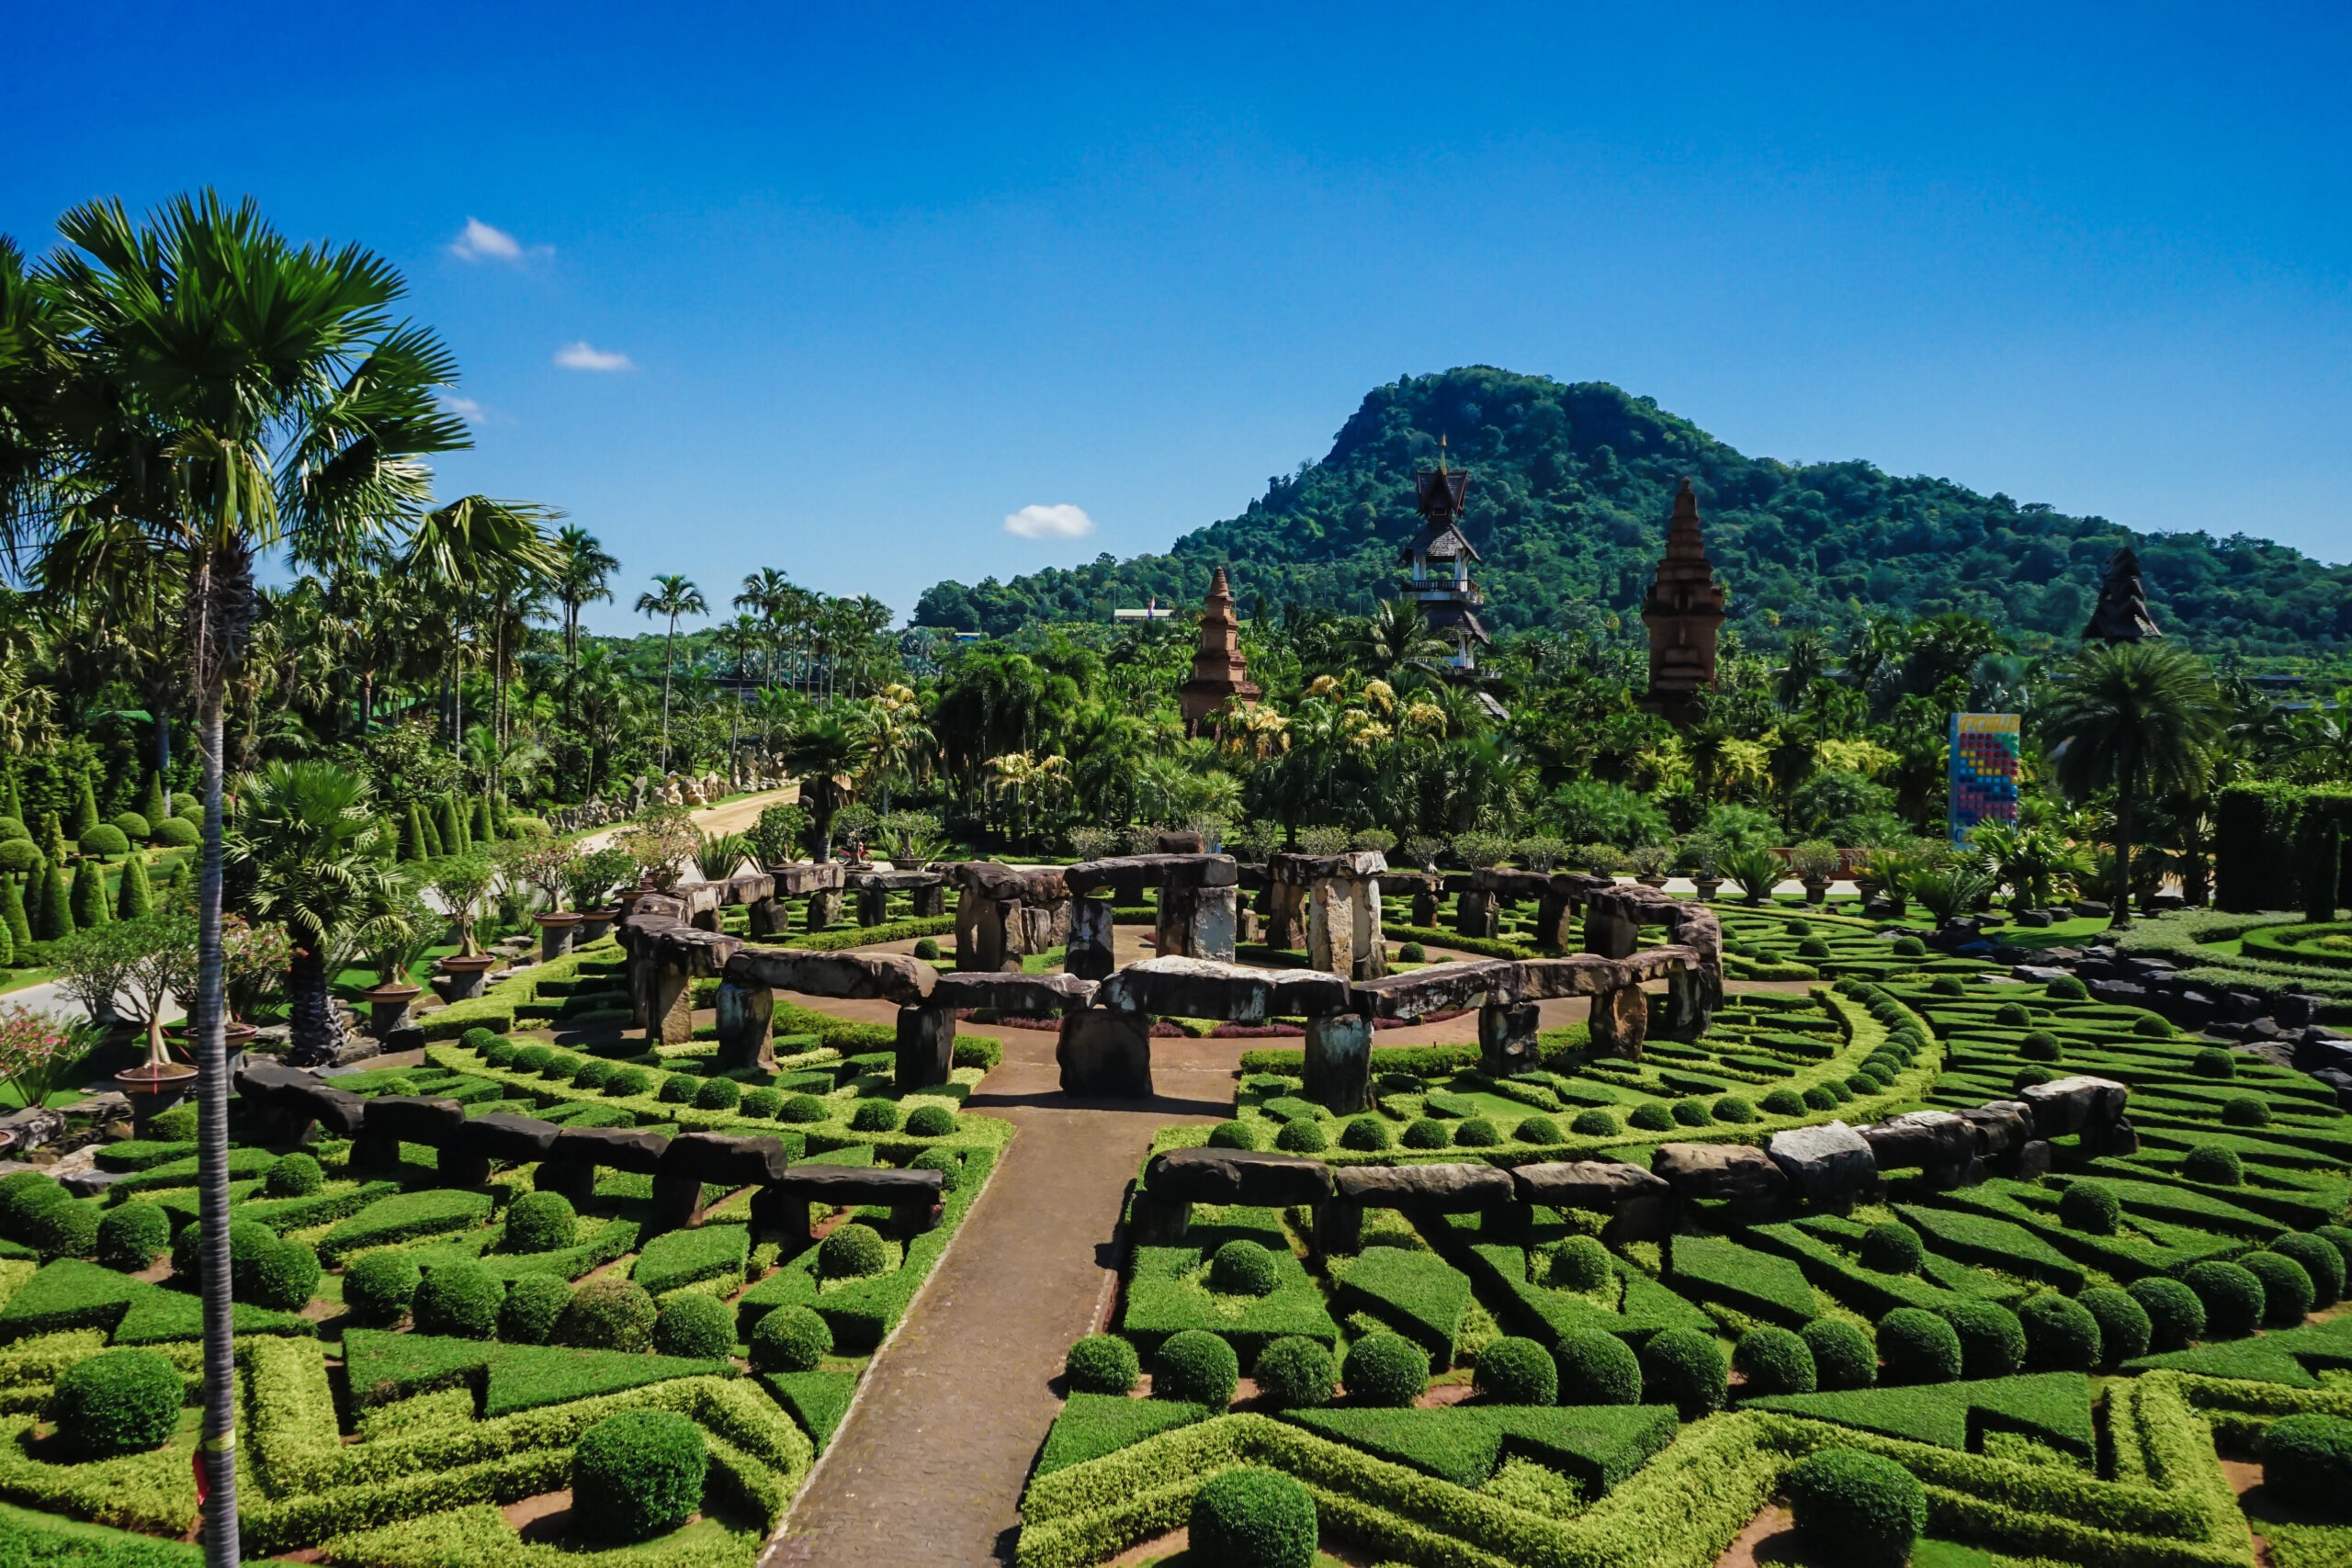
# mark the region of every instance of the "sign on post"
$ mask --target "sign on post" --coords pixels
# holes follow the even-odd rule
[[[2018,819],[2021,731],[2020,715],[1955,713],[1950,718],[1948,831],[1952,843],[1964,843],[1976,827],[1988,822],[2012,827]]]

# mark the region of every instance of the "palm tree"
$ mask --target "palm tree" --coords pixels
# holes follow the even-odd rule
[[[199,1072],[199,1190],[204,1254],[204,1451],[209,1457],[206,1549],[212,1568],[234,1568],[241,1559],[233,1442],[235,1384],[231,1329],[226,1055],[223,1039],[221,774],[225,699],[253,618],[254,557],[286,544],[299,560],[325,565],[425,502],[429,456],[469,445],[465,423],[440,407],[435,394],[457,380],[455,362],[434,334],[392,315],[404,286],[388,263],[359,247],[290,246],[248,201],[232,209],[210,193],[176,198],[141,225],[111,200],[75,208],[58,221],[65,243],[31,279],[0,257],[0,321],[37,330],[30,344],[0,333],[0,387],[9,412],[0,430],[0,545],[40,547],[43,586],[66,596],[149,562],[179,581],[187,631],[187,686],[201,761],[205,820],[198,901],[198,978],[189,1012]]]
[[[2119,644],[2089,649],[2071,660],[2042,714],[2059,784],[2078,799],[2111,786],[2116,794],[2114,925],[2130,926],[2131,858],[2140,805],[2150,795],[2191,794],[2199,786],[2212,748],[2222,739],[2228,716],[2226,703],[2201,660],[2172,643]]]
[[[653,580],[658,592],[641,593],[634,605],[637,613],[655,617],[666,616],[668,624],[665,644],[662,737],[662,767],[666,773],[669,764],[669,731],[675,629],[679,616],[707,614],[707,604],[700,590],[683,575],[656,574]]]
[[[1403,599],[1383,602],[1361,635],[1350,641],[1347,653],[1355,666],[1368,675],[1400,685],[1427,675],[1441,664],[1451,651],[1445,642],[1430,634],[1421,604],[1416,600]]]
[[[732,606],[757,619],[767,651],[763,665],[763,679],[773,683],[781,660],[781,642],[786,615],[797,590],[785,573],[775,568],[763,568],[743,577],[741,590],[732,598]]]
[[[419,520],[403,564],[410,572],[454,595],[471,590],[479,606],[474,616],[492,632],[489,654],[493,683],[492,730],[504,734],[503,702],[509,631],[520,632],[526,600],[556,579],[564,563],[559,548],[545,534],[542,524],[561,517],[561,512],[529,502],[499,501],[472,494],[431,511]],[[453,638],[450,678],[453,701],[458,701],[459,645]],[[461,708],[452,708],[453,739],[461,748],[464,735]]]
[[[782,751],[786,765],[799,783],[803,802],[808,806],[816,830],[819,863],[831,860],[832,818],[853,796],[858,778],[871,758],[870,743],[858,726],[834,713],[820,713],[789,738]]]
[[[620,565],[616,558],[604,551],[595,536],[578,525],[565,525],[556,534],[555,543],[561,558],[551,589],[563,611],[562,631],[567,666],[577,666],[582,609],[589,603],[612,601],[613,595],[607,579]]]

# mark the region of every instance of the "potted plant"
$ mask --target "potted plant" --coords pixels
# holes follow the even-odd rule
[[[1836,846],[1824,840],[1807,840],[1797,844],[1792,853],[1792,866],[1805,890],[1806,904],[1816,907],[1826,905],[1828,887],[1840,867],[1841,858]]]
[[[509,863],[510,876],[537,889],[544,898],[546,908],[532,917],[540,931],[541,961],[550,962],[571,950],[583,918],[577,908],[567,910],[562,906],[573,868],[582,856],[575,844],[552,840],[533,841]]]
[[[1652,888],[1664,888],[1668,879],[1668,871],[1672,860],[1671,852],[1663,845],[1642,845],[1629,851],[1625,858],[1638,884]]]
[[[1924,868],[1906,852],[1892,845],[1873,847],[1860,880],[1866,904],[1871,897],[1883,897],[1892,915],[1899,919],[1905,914],[1911,881]]]
[[[630,853],[636,880],[636,889],[624,889],[621,901],[624,911],[639,891],[666,891],[679,881],[686,865],[701,844],[701,836],[684,807],[666,806],[653,807],[624,829],[617,837],[617,846]]]
[[[631,852],[616,845],[578,855],[567,871],[565,887],[574,909],[580,912],[582,922],[574,937],[574,947],[583,946],[605,937],[622,912],[618,906],[606,901],[617,884],[636,875],[637,863]]]
[[[1683,843],[1680,859],[1691,876],[1697,896],[1702,902],[1713,902],[1718,895],[1723,880],[1720,872],[1720,858],[1723,847],[1719,840],[1710,833],[1699,832],[1691,835]]]
[[[368,965],[377,975],[377,984],[362,995],[370,1006],[369,1033],[381,1043],[408,1024],[414,1001],[423,990],[410,976],[415,964],[424,954],[440,926],[439,918],[412,892],[401,904],[380,915],[369,927],[361,948]]]
[[[283,926],[272,923],[256,926],[234,915],[223,917],[224,995],[230,1014],[224,1031],[232,1054],[259,1032],[249,1021],[265,1002],[284,993],[293,957],[293,942]]]
[[[459,953],[441,960],[437,966],[445,979],[439,988],[446,1001],[454,1002],[480,996],[497,958],[481,951],[478,936],[481,915],[497,879],[495,868],[488,858],[478,855],[460,855],[444,859],[429,886],[447,916],[459,945]]]
[[[68,1068],[80,1060],[94,1043],[87,1035],[50,1015],[15,1002],[0,1008],[0,1085],[13,1088],[22,1104],[29,1109],[41,1107],[62,1085]],[[61,1116],[49,1134],[30,1134],[32,1142],[42,1142],[64,1129]]]
[[[1723,859],[1723,868],[1741,889],[1748,906],[1761,906],[1768,903],[1781,876],[1781,864],[1768,848],[1751,847],[1736,851]]]
[[[148,1046],[145,1062],[113,1075],[131,1105],[133,1136],[146,1137],[154,1116],[182,1100],[193,1088],[198,1075],[195,1066],[173,1060],[167,1051],[162,1019],[163,1009],[173,998],[192,993],[196,964],[196,924],[191,911],[175,908],[112,926],[134,954],[119,987],[143,1017]]]

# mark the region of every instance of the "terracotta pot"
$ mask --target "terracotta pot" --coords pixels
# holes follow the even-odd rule
[[[362,994],[370,1008],[369,1034],[381,1043],[396,1031],[407,1027],[415,999],[423,993],[422,987],[411,983],[401,982],[372,988]]]
[[[500,962],[494,954],[456,955],[440,960],[436,965],[445,981],[438,988],[445,1001],[453,1003],[480,996],[485,988],[488,973]]]
[[[114,1074],[114,1078],[130,1102],[134,1138],[147,1138],[156,1115],[183,1101],[195,1087],[198,1069],[183,1064],[168,1063],[144,1064]]]
[[[568,953],[574,944],[583,917],[577,911],[552,911],[533,916],[540,930],[540,958],[543,963],[551,962]]]

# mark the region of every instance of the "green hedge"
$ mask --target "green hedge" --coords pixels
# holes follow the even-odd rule
[[[632,1267],[631,1278],[655,1296],[688,1284],[745,1272],[749,1253],[749,1230],[741,1224],[709,1224],[698,1228],[669,1231],[646,1243]]]
[[[2270,781],[2229,785],[2216,797],[2214,842],[2216,908],[2228,913],[2302,908],[2302,866],[2312,853],[2320,829],[2333,823],[2346,840],[2346,866],[2352,866],[2352,785],[2330,784],[2309,785]],[[2346,886],[2340,870],[2337,886]]]
[[[1284,1413],[1284,1418],[1316,1433],[1474,1490],[1489,1480],[1507,1443],[1513,1451],[1526,1451],[1577,1479],[1587,1497],[1596,1497],[1612,1489],[1676,1438],[1680,1426],[1671,1405],[1519,1406],[1465,1404],[1430,1408],[1381,1409],[1304,1409]]]
[[[1392,1247],[1375,1247],[1351,1259],[1333,1259],[1329,1266],[1335,1280],[1331,1304],[1338,1313],[1366,1312],[1424,1346],[1438,1367],[1451,1366],[1474,1299],[1469,1278],[1432,1254]]]
[[[954,932],[956,919],[952,914],[933,917],[906,917],[876,926],[789,933],[782,941],[787,946],[803,952],[832,952],[929,936],[934,937]]]
[[[459,1189],[428,1189],[383,1198],[333,1226],[318,1245],[321,1259],[331,1266],[364,1248],[469,1229],[488,1222],[494,1203],[489,1193]]]

